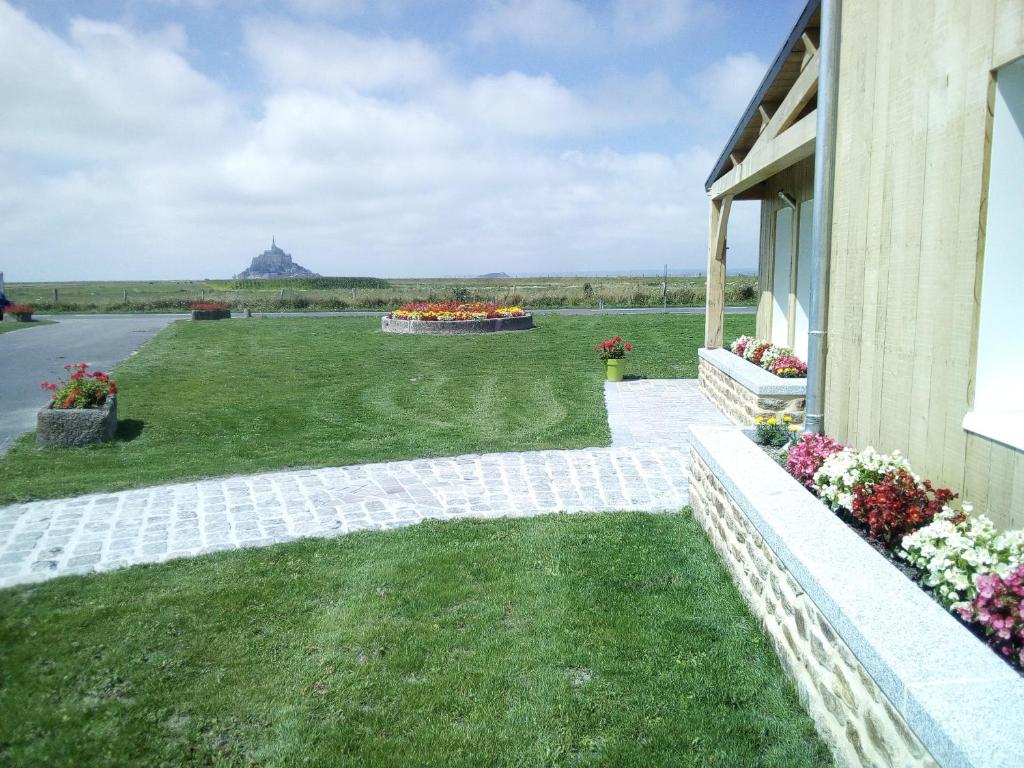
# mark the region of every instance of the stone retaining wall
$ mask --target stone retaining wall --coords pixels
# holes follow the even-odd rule
[[[526,330],[534,327],[532,314],[518,317],[452,321],[428,321],[391,318],[386,316],[381,318],[381,329],[384,333],[445,335],[491,333],[492,332]]]
[[[1020,768],[1020,734],[1024,732],[1024,678],[795,480],[738,427],[691,426],[690,498],[696,519],[702,524],[796,685],[802,702],[840,766],[940,766],[947,768]]]
[[[937,766],[935,762],[850,650],[743,514],[699,456],[691,456],[691,503],[696,518],[703,526],[748,605],[761,622],[787,673],[795,681],[801,702],[814,721],[819,734],[831,750],[838,766],[853,768],[864,766]]]
[[[766,388],[742,382],[731,375],[713,360],[700,356],[698,367],[698,380],[701,391],[736,425],[751,426],[757,416],[777,416],[790,415],[798,422],[802,422],[805,408],[805,391],[794,394],[779,392],[763,392]],[[780,379],[761,369],[757,369],[778,382],[799,382],[803,384],[804,380],[790,380]],[[726,352],[736,358],[735,363],[758,368],[752,364]],[[780,384],[777,388],[782,389],[786,384]]]

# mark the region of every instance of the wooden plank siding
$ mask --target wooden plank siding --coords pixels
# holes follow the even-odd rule
[[[825,431],[854,445],[905,451],[919,473],[957,491],[1003,526],[1024,526],[1024,453],[965,432],[960,424],[971,403],[978,306],[977,285],[983,252],[983,220],[992,69],[1024,54],[1024,3],[1005,0],[933,1],[845,0],[842,17],[836,165],[825,406]],[[772,238],[765,238],[767,199],[762,210],[762,289]],[[758,333],[763,334],[759,310]]]
[[[778,196],[778,191],[785,191],[794,197],[798,204],[813,197],[814,156],[800,161],[766,180],[759,189],[763,197],[761,204],[761,213],[759,267],[759,298],[756,322],[756,334],[759,338],[770,339],[772,331],[772,292],[773,288],[775,227],[776,213],[786,205]],[[790,291],[790,305],[795,304],[794,284]],[[798,241],[794,233],[794,257]],[[794,229],[798,219],[794,214]],[[795,281],[796,270],[792,269],[792,274]]]

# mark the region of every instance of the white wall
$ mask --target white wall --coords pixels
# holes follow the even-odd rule
[[[776,212],[772,294],[773,300],[772,304],[771,341],[777,345],[788,346],[788,317],[793,245],[793,209],[786,207]]]
[[[1024,321],[1020,312],[1024,295],[1024,60],[1019,60],[1000,69],[997,74],[997,90],[993,124],[987,224],[985,242],[977,356],[975,411],[997,411],[1020,409],[1020,390],[1024,385]]]

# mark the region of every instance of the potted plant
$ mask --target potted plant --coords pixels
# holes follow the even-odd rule
[[[65,365],[65,370],[70,372],[70,377],[56,383],[42,382],[41,388],[51,393],[51,402],[37,413],[37,444],[41,447],[73,447],[112,440],[116,431],[117,423],[116,396],[117,386],[108,374],[100,371],[88,371],[88,363]]]
[[[3,313],[12,316],[16,322],[31,322],[34,310],[32,306],[21,304],[9,304],[2,308]]]
[[[227,303],[221,302],[196,302],[191,305],[191,314],[193,320],[209,320],[230,319],[231,315],[230,309]]]
[[[607,381],[622,382],[626,366],[626,354],[632,351],[632,345],[628,342],[623,342],[621,335],[601,342],[594,348],[605,363]]]

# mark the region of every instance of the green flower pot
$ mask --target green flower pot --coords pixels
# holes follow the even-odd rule
[[[608,381],[617,382],[623,381],[624,374],[626,366],[626,358],[618,358],[616,359],[608,359],[605,361],[606,365],[606,376]]]

